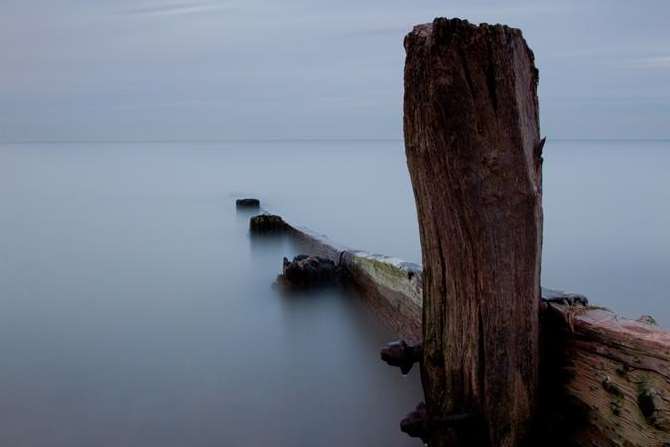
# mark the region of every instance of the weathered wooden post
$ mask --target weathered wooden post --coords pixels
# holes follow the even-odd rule
[[[424,271],[423,338],[422,380],[424,385],[429,432],[427,440],[431,446],[467,446],[514,447],[524,445],[529,436],[536,405],[538,374],[538,317],[542,231],[541,152],[537,93],[538,75],[532,53],[519,30],[499,25],[473,25],[464,20],[438,18],[431,24],[417,26],[404,40],[407,54],[405,70],[404,128],[407,160],[414,190],[420,227]]]

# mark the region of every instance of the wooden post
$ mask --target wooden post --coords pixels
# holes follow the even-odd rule
[[[527,442],[536,405],[539,355],[538,324],[542,230],[541,157],[537,92],[538,76],[533,55],[519,30],[499,25],[473,25],[464,20],[438,18],[431,24],[417,26],[405,39],[406,58],[405,75],[404,128],[407,159],[417,205],[424,265],[423,346],[422,374],[430,432],[427,439],[431,447],[483,445],[493,447],[517,447]]]

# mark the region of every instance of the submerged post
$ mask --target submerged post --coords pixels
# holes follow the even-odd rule
[[[423,308],[423,350],[422,373],[430,431],[427,437],[430,447],[482,445],[492,447],[515,447],[527,442],[536,405],[539,355],[538,324],[542,230],[541,154],[537,93],[538,75],[532,53],[519,30],[499,25],[473,25],[464,20],[438,18],[431,24],[417,26],[405,39],[406,58],[405,73],[404,130],[407,159],[416,201],[420,229],[424,271]]]

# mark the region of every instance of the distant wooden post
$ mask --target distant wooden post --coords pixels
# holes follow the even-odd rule
[[[404,125],[406,153],[416,200],[420,228],[424,270],[423,347],[422,376],[431,431],[428,437],[430,447],[486,445],[492,447],[513,447],[523,445],[529,435],[538,389],[538,317],[542,231],[541,155],[537,95],[538,73],[534,65],[534,58],[519,30],[499,25],[473,25],[457,19],[437,19],[431,24],[417,26],[406,38]]]

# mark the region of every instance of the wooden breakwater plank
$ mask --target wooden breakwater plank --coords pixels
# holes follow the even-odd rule
[[[544,445],[613,446],[670,447],[670,332],[646,322],[623,318],[606,309],[592,306],[572,305],[574,295],[543,288],[542,296],[545,301],[540,307],[543,345],[541,392],[542,406],[547,408],[553,439],[547,439]],[[371,305],[382,321],[411,343],[421,341],[422,273],[421,266],[394,258],[351,249],[330,241],[327,237],[300,226],[287,224],[286,228],[301,252],[329,258],[346,267],[356,288],[364,300]]]
[[[330,259],[346,268],[350,275],[353,285],[380,317],[382,321],[390,327],[401,337],[413,343],[421,341],[422,283],[421,265],[386,256],[348,248],[335,243],[325,236],[300,226],[287,224],[287,230],[293,237],[297,245],[304,253],[321,256]]]
[[[544,384],[545,395],[563,419],[557,427],[558,432],[580,446],[643,446],[670,447],[670,333],[647,322],[623,318],[608,310],[596,307],[582,307],[549,304],[542,307],[543,358],[547,361],[541,370],[548,382]]]

